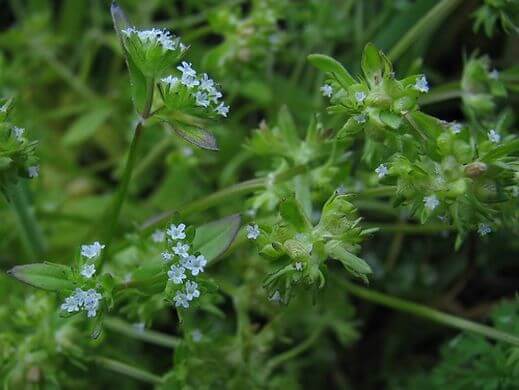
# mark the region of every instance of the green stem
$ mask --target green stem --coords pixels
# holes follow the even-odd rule
[[[45,252],[46,246],[45,240],[40,226],[37,221],[26,194],[20,183],[7,185],[6,191],[11,205],[17,216],[18,222],[21,229],[24,241],[30,254],[34,258],[39,257]]]
[[[444,21],[448,14],[462,2],[462,0],[443,0],[439,2],[412,27],[398,42],[391,50],[388,56],[391,61],[395,61],[408,50],[410,46],[420,38],[424,34],[431,32],[443,21]]]
[[[109,358],[99,356],[94,358],[95,363],[99,366],[107,369],[130,377],[141,381],[153,384],[163,384],[163,379],[159,376],[158,376],[140,368],[135,367]]]
[[[182,217],[207,209],[230,199],[228,198],[250,193],[264,188],[270,185],[282,182],[290,179],[311,169],[311,164],[302,164],[294,167],[271,178],[267,177],[245,181],[215,192],[205,197],[186,204],[179,208]],[[171,217],[175,213],[175,209],[160,214],[150,219],[141,226],[141,231],[148,231],[157,225]]]
[[[103,226],[107,226],[103,235],[105,244],[107,248],[101,257],[99,263],[99,270],[101,270],[105,259],[110,251],[110,247],[114,237],[116,228],[123,205],[127,196],[128,190],[136,160],[139,141],[143,130],[144,121],[150,116],[151,108],[153,100],[154,84],[154,80],[147,80],[147,91],[146,102],[134,132],[123,174],[121,181],[114,199],[103,219]]]
[[[409,313],[450,327],[484,336],[495,340],[505,342],[519,347],[519,337],[496,329],[488,326],[477,323],[449,314],[427,307],[427,306],[411,302],[366,288],[355,284],[345,280],[339,280],[340,284],[350,293],[363,299],[400,311]]]
[[[434,88],[427,94],[419,98],[419,105],[427,105],[441,102],[462,97],[462,92],[459,81],[444,84]]]
[[[313,345],[313,343],[317,340],[321,333],[321,329],[315,329],[312,333],[307,339],[295,347],[276,356],[269,360],[266,366],[267,376],[277,367],[286,361],[294,358],[305,351]]]
[[[103,322],[107,329],[114,331],[127,336],[133,338],[168,348],[174,348],[178,345],[180,341],[178,338],[159,332],[147,329],[138,329],[133,325],[126,322],[120,319],[112,317],[107,317]]]
[[[454,226],[438,223],[432,223],[421,225],[417,224],[403,223],[378,223],[366,223],[362,225],[365,228],[379,228],[381,232],[390,233],[421,234],[433,234],[447,231],[451,231],[456,230]]]

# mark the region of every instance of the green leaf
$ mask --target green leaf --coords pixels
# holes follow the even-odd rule
[[[40,263],[16,266],[7,272],[8,274],[21,281],[34,287],[50,291],[54,291],[73,290],[76,286],[76,284],[70,280],[73,272],[67,266],[50,263],[44,262],[46,263]]]
[[[76,120],[68,130],[63,139],[64,146],[74,146],[82,143],[92,137],[100,126],[102,126],[111,113],[111,107],[107,106],[102,107],[98,107],[91,111],[83,115]]]
[[[364,282],[368,283],[367,275],[371,274],[372,272],[371,268],[367,262],[345,249],[342,245],[340,241],[333,240],[326,243],[325,248],[327,254],[334,259],[340,261],[347,270],[352,274],[357,277],[361,278]]]
[[[305,213],[302,206],[298,200],[293,196],[284,200],[280,204],[280,214],[284,221],[288,223],[294,227],[297,231],[302,232],[308,231],[312,226]]]
[[[203,149],[215,151],[219,150],[216,139],[210,131],[197,127],[185,124],[181,124],[177,122],[173,125],[169,123],[166,124],[171,127],[178,135],[186,141],[190,143]]]
[[[487,162],[491,162],[508,155],[517,152],[519,149],[519,139],[515,139],[513,140],[499,145],[486,153],[481,157],[481,161]]]
[[[283,105],[278,115],[278,125],[280,129],[286,136],[288,141],[295,147],[299,144],[299,139],[296,126],[292,116],[287,106]]]
[[[355,79],[351,76],[349,72],[337,61],[331,57],[325,55],[319,54],[310,54],[307,58],[310,63],[314,66],[323,71],[331,73],[335,76],[338,82],[345,88],[356,83]]]
[[[121,46],[123,50],[129,72],[132,97],[136,110],[141,114],[143,114],[146,108],[148,96],[148,91],[152,86],[154,80],[148,80],[136,65],[127,52],[124,45],[123,40],[122,30],[130,26],[130,24],[122,8],[117,5],[114,1],[111,7],[111,12],[114,28],[119,38]]]
[[[379,84],[382,80],[383,73],[386,68],[390,67],[389,63],[381,53],[372,43],[369,43],[365,46],[362,57],[361,67],[364,73],[370,84],[375,85]]]
[[[379,116],[380,120],[385,124],[393,129],[398,129],[402,123],[402,119],[400,115],[393,113],[389,111],[382,111]]]
[[[227,217],[201,226],[197,229],[195,237],[193,241],[193,249],[200,252],[207,260],[209,262],[215,259],[221,255],[227,250],[234,240],[239,230],[241,223],[241,218],[239,214],[235,214]]]

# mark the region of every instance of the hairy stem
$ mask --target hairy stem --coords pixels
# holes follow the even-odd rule
[[[45,252],[46,246],[45,240],[40,226],[37,221],[29,201],[25,190],[21,187],[21,183],[7,185],[6,189],[7,195],[13,210],[16,213],[18,222],[22,233],[22,237],[31,257],[35,258],[40,256]]]
[[[413,26],[398,42],[391,50],[388,56],[391,61],[395,61],[408,50],[410,46],[425,34],[434,30],[446,17],[453,10],[463,1],[461,0],[443,0],[439,2]]]
[[[139,142],[143,129],[144,122],[150,115],[153,98],[154,84],[154,80],[147,80],[148,87],[145,107],[137,124],[135,129],[129,151],[124,170],[123,175],[116,194],[107,213],[103,219],[103,226],[106,226],[106,230],[102,236],[105,244],[107,248],[104,252],[99,262],[99,269],[101,269],[105,259],[110,251],[110,247],[114,237],[116,228],[123,205],[126,199],[131,179],[135,164]]]
[[[505,342],[519,347],[519,337],[496,329],[491,327],[474,322],[427,307],[427,306],[408,301],[366,288],[345,280],[340,280],[339,283],[351,294],[366,300],[400,311],[409,313],[415,316],[421,317],[450,327],[484,336],[494,340]]]
[[[107,317],[103,322],[107,329],[130,337],[157,345],[169,348],[174,348],[178,345],[180,341],[178,338],[159,332],[147,329],[139,329],[132,325],[120,319],[112,317]]]
[[[141,381],[153,384],[162,384],[163,382],[162,378],[143,369],[132,366],[109,358],[99,356],[94,358],[95,363],[99,366],[107,369],[130,377]]]

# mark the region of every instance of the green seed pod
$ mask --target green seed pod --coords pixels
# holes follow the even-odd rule
[[[455,155],[458,162],[462,163],[466,163],[472,160],[473,158],[473,153],[471,145],[465,142],[460,140],[456,140],[454,143],[453,150],[454,155]]]
[[[292,239],[288,240],[284,243],[284,248],[287,254],[293,259],[300,259],[308,257],[308,248],[301,242],[297,240]]]
[[[453,135],[448,132],[444,132],[446,133],[443,133],[438,137],[436,142],[439,150],[442,155],[446,155],[450,154],[452,149],[453,143]]]
[[[393,111],[398,112],[398,113],[411,111],[415,109],[416,107],[416,99],[410,96],[405,96],[403,97],[398,99],[393,102]]]
[[[485,163],[476,161],[470,164],[466,165],[464,171],[467,176],[473,178],[483,175],[487,170],[488,168],[486,164]]]
[[[467,188],[467,186],[466,179],[462,178],[448,184],[447,195],[449,197],[455,198],[462,195],[466,192]]]

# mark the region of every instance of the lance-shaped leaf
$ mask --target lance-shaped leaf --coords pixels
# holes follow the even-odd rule
[[[77,286],[74,282],[70,280],[72,277],[72,272],[69,267],[62,265],[44,262],[46,263],[40,263],[16,266],[7,272],[8,274],[21,281],[34,287],[50,291],[57,291],[72,290]]]
[[[207,260],[209,262],[215,259],[221,255],[227,250],[234,240],[239,230],[241,223],[241,215],[235,214],[213,222],[198,227],[196,233],[193,243],[193,249],[200,252]]]
[[[366,283],[368,283],[367,275],[372,273],[371,267],[362,259],[358,257],[344,248],[340,241],[332,240],[325,244],[325,250],[328,255],[332,258],[341,262],[346,269],[353,275],[362,279]]]
[[[129,21],[121,7],[114,1],[111,7],[111,13],[115,30],[119,38],[129,71],[132,97],[136,110],[141,114],[143,114],[148,104],[148,91],[153,88],[153,81],[147,79],[128,54],[124,44],[122,30],[129,27],[130,25]]]
[[[166,126],[171,128],[181,137],[186,141],[194,145],[204,149],[215,151],[219,150],[216,139],[212,133],[200,127],[188,125],[183,123],[182,124],[178,122],[174,124],[167,123]]]
[[[331,57],[325,55],[319,54],[310,54],[307,58],[310,63],[314,66],[323,71],[331,73],[344,88],[347,88],[351,85],[357,83],[354,79],[344,67],[337,61]]]

